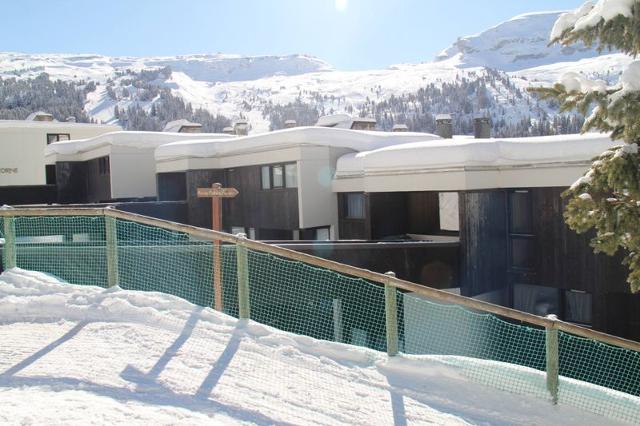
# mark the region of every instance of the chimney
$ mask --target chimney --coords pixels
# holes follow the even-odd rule
[[[224,134],[235,135],[235,132],[234,127],[228,126],[226,127],[224,127],[222,131]]]
[[[354,130],[371,130],[371,131],[375,130],[376,122],[375,118],[367,117],[362,117],[360,118],[354,118],[352,122],[351,129]]]
[[[453,135],[452,119],[450,114],[437,114],[436,117],[436,134],[441,137],[447,139],[451,139]]]
[[[297,125],[297,124],[296,120],[290,119],[285,121],[284,126],[285,129],[292,128],[296,127]]]
[[[408,132],[408,128],[406,124],[395,124],[392,129],[392,132]]]
[[[491,137],[491,121],[489,117],[482,116],[474,118],[474,137],[476,138],[487,139]]]
[[[234,130],[235,134],[239,136],[243,136],[248,135],[248,122],[245,120],[239,120],[235,122],[234,126]]]
[[[66,118],[65,121],[69,123],[76,123],[76,117],[74,116],[70,116]]]
[[[36,111],[38,112],[31,113],[25,120],[29,121],[52,122],[54,119],[52,115],[48,113],[41,111]]]

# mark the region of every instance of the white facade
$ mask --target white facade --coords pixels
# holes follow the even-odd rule
[[[49,134],[51,139],[58,139],[53,135],[60,135],[59,138],[82,139],[97,136],[109,132],[120,130],[120,126],[63,122],[42,121],[0,120],[0,186],[11,186],[42,185],[46,184],[45,165],[45,156],[43,152],[47,144]]]
[[[337,192],[460,191],[497,188],[540,187],[569,186],[587,171],[591,164],[591,159],[619,143],[612,141],[607,134],[594,133],[581,135],[563,135],[540,137],[497,139],[452,139],[402,144],[369,151],[345,155],[338,160],[333,190]]]

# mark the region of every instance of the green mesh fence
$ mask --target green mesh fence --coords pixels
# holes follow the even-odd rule
[[[225,313],[238,317],[238,246],[223,243],[219,245],[220,257],[214,256],[216,248],[212,242],[195,239],[186,233],[101,216],[63,217],[14,217],[12,224],[16,244],[15,257],[17,267],[48,273],[70,283],[105,287],[109,286],[109,230],[114,229],[111,240],[116,246],[110,261],[117,266],[117,283],[122,289],[161,292],[178,296],[200,306],[214,306],[214,270],[219,267],[221,275],[222,306]],[[549,398],[545,380],[546,359],[545,330],[455,305],[438,303],[428,299],[396,290],[399,349],[407,354],[432,356],[453,365],[473,380],[512,392]],[[367,347],[381,351],[386,350],[385,289],[382,285],[264,252],[244,249],[247,254],[249,300],[251,319],[283,330],[313,337]],[[640,420],[640,381],[640,353],[559,332],[560,402],[625,421],[639,422]],[[0,217],[0,238],[6,238],[4,224],[8,219]],[[7,250],[3,249],[3,265],[7,264]],[[586,390],[582,381],[596,385]]]

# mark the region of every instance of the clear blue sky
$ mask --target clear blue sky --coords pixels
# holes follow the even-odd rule
[[[511,17],[524,12],[568,9],[578,7],[584,0],[227,0],[21,0],[3,0],[0,28],[0,50],[36,53],[90,53],[139,56],[221,52],[251,55],[305,53],[320,57],[340,69],[364,69],[385,67],[395,63],[428,61],[460,36],[474,34]]]

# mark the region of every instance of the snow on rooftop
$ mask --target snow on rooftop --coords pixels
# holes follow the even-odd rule
[[[117,146],[152,150],[161,145],[181,140],[189,140],[206,138],[210,139],[212,138],[229,139],[234,137],[226,134],[208,133],[184,133],[162,132],[138,131],[117,131],[103,134],[92,138],[57,142],[48,145],[45,149],[45,156],[57,154],[68,155],[78,154],[96,149],[105,146]]]
[[[165,132],[172,132],[176,133],[180,131],[184,127],[201,127],[203,126],[199,123],[192,122],[186,119],[178,119],[180,120],[169,121],[165,126],[162,131]]]
[[[217,138],[194,140],[188,140],[166,144],[158,147],[155,152],[156,161],[164,161],[185,158],[204,158],[273,150],[308,145],[350,149],[356,151],[370,150],[390,145],[411,142],[439,139],[441,137],[427,133],[360,131],[354,130],[319,127],[299,127],[275,131],[268,133],[233,138],[233,140]]]
[[[49,127],[53,128],[86,127],[108,127],[114,130],[121,129],[118,125],[103,124],[85,123],[72,122],[46,121],[14,120],[0,120],[0,129],[5,128],[28,128],[41,127],[45,128]]]
[[[3,339],[0,361],[0,424],[241,424],[245,425],[284,424],[315,425],[355,424],[557,424],[584,426],[619,423],[566,404],[587,398],[593,407],[603,409],[598,396],[618,399],[621,404],[637,404],[639,398],[562,377],[559,405],[551,405],[547,398],[510,393],[474,382],[470,377],[486,375],[493,380],[500,375],[514,378],[514,386],[535,383],[544,395],[544,372],[503,363],[450,356],[399,356],[389,359],[384,353],[345,344],[329,342],[285,332],[251,321],[240,321],[208,308],[201,308],[179,298],[161,293],[65,284],[46,274],[16,269],[0,274],[0,335]]]
[[[448,168],[517,166],[521,165],[578,162],[587,162],[607,149],[621,143],[612,141],[607,134],[590,133],[583,134],[514,138],[466,139],[462,138],[414,142],[390,146],[370,151],[346,154],[338,159],[336,177],[362,176],[370,172],[398,171],[406,171],[422,169],[444,169]]]

